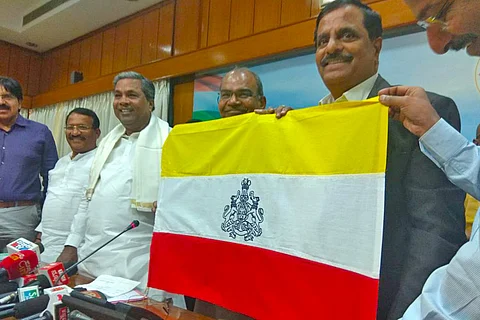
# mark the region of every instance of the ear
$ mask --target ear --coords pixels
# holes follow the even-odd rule
[[[373,41],[373,45],[375,53],[376,61],[376,66],[378,69],[379,61],[379,56],[382,48],[383,40],[380,36]]]
[[[261,108],[261,109],[265,109],[266,105],[266,98],[267,97],[263,96],[258,100],[260,100]]]
[[[101,133],[101,132],[100,128],[96,128],[95,130],[96,138],[97,139],[100,137]]]
[[[150,112],[152,112],[154,108],[154,101],[152,100],[150,101],[149,102],[149,106]]]

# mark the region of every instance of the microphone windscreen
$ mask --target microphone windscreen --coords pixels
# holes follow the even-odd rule
[[[29,250],[24,250],[11,254],[5,258],[0,262],[0,267],[5,269],[8,273],[9,278],[10,280],[15,279],[28,274],[32,272],[38,265],[38,257],[35,251]]]
[[[18,289],[18,285],[16,282],[8,281],[10,282],[0,283],[0,294],[7,293],[7,292],[9,293]]]
[[[41,289],[43,289],[50,288],[51,286],[50,279],[49,281],[48,277],[42,274],[38,274],[40,275],[37,275],[37,279],[28,283],[22,287],[27,287],[37,285],[41,287]]]
[[[109,319],[113,320],[117,319],[119,320],[123,320],[127,319],[127,316],[114,310],[108,308],[102,307],[92,303],[75,298],[70,296],[64,295],[62,298],[62,302],[71,310],[78,310],[86,315],[95,319]]]
[[[18,303],[14,308],[15,312],[15,318],[22,318],[33,315],[40,312],[44,311],[47,307],[50,299],[48,295],[42,295],[38,297]]]

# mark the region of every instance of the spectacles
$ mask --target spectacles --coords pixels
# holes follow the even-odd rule
[[[84,132],[89,130],[93,128],[93,127],[88,126],[84,125],[69,125],[64,127],[65,131],[74,131],[76,129],[81,132]]]
[[[448,26],[446,22],[442,20],[445,16],[453,1],[451,0],[446,0],[442,6],[437,14],[429,17],[424,20],[421,20],[416,23],[421,27],[426,30],[427,28],[436,26],[442,30],[442,31],[446,30]]]
[[[233,96],[234,95],[239,100],[247,100],[255,96],[253,92],[249,90],[240,90],[235,92],[229,91],[221,91],[218,96],[217,98],[217,102],[222,101],[226,101],[230,100]]]

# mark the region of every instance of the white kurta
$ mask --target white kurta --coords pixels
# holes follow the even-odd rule
[[[101,172],[100,178],[90,203],[83,199],[81,207],[73,225],[73,234],[80,236],[84,233],[84,243],[77,252],[80,260],[125,229],[132,220],[139,220],[140,226],[127,232],[79,265],[79,273],[94,277],[104,274],[112,275],[134,280],[141,281],[141,287],[146,288],[150,246],[152,236],[154,220],[154,214],[149,212],[141,212],[131,207],[132,173],[132,166],[138,133],[122,137],[112,151]],[[78,247],[79,243],[68,243]]]
[[[36,229],[37,232],[42,232],[42,243],[46,249],[41,256],[41,260],[47,263],[54,262],[63,250],[65,242],[69,234],[73,218],[78,209],[80,201],[86,190],[90,170],[96,150],[95,149],[85,153],[78,154],[71,160],[72,153],[65,156],[60,159],[49,173],[49,186],[42,212],[42,221]]]

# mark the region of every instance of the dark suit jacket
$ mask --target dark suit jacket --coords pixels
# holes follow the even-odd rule
[[[387,156],[385,210],[377,319],[398,319],[419,294],[426,280],[433,270],[448,263],[466,239],[464,231],[465,221],[463,204],[465,193],[450,183],[443,172],[419,150],[418,138],[405,129],[401,123],[390,119],[389,124]],[[427,93],[430,101],[440,116],[460,131],[460,117],[455,103],[449,98],[432,93]],[[379,76],[368,98],[377,96],[379,90],[390,86],[388,82]]]

